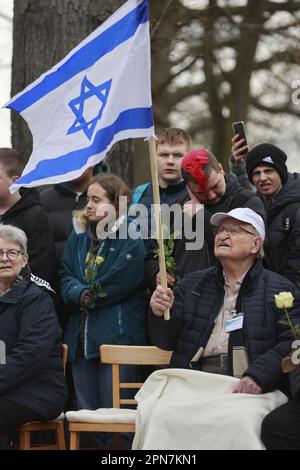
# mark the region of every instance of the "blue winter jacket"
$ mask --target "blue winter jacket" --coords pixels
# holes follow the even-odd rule
[[[85,324],[84,337],[84,358],[89,359],[99,357],[99,345],[104,344],[112,344],[141,345],[145,343],[146,292],[144,282],[144,272],[143,267],[145,255],[144,242],[140,239],[112,239],[108,238],[103,240],[97,254],[105,259],[104,263],[98,267],[98,271],[95,281],[100,283],[107,296],[97,300],[94,308],[89,309]],[[81,311],[79,302],[81,293],[90,287],[85,278],[84,270],[86,257],[90,244],[90,240],[86,232],[79,234],[73,232],[67,242],[61,264],[60,274],[61,282],[61,292],[64,302],[71,306],[72,312],[66,329],[64,341],[69,345],[69,361],[73,361],[77,351],[80,326]]]

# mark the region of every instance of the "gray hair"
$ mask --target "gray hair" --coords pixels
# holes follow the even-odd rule
[[[255,235],[256,235],[260,238],[262,243],[261,242],[261,246],[259,252],[257,254],[257,258],[261,258],[260,259],[264,258],[265,254],[264,252],[263,241],[260,234],[259,233],[256,229],[255,227],[254,227],[250,224],[252,228],[254,231]]]
[[[27,253],[27,237],[24,231],[15,226],[9,225],[0,224],[0,239],[14,243],[19,245],[22,253],[25,254]]]

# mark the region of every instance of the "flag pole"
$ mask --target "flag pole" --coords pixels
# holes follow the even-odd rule
[[[150,137],[148,141],[149,147],[150,159],[151,173],[153,193],[153,198],[155,215],[156,231],[156,237],[158,245],[159,266],[161,277],[161,284],[163,288],[167,288],[167,282],[166,267],[164,249],[163,231],[162,227],[161,212],[160,198],[158,180],[157,160],[156,155],[155,137]],[[164,311],[164,320],[170,320],[170,314],[169,309]]]

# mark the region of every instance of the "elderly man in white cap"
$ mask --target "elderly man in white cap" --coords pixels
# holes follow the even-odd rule
[[[291,291],[295,298],[294,308],[290,311],[291,318],[298,324],[300,315],[300,293],[290,281],[278,274],[263,268],[261,260],[265,229],[263,219],[255,212],[248,208],[236,208],[227,213],[215,213],[210,220],[216,229],[215,244],[215,255],[220,264],[211,268],[187,274],[176,286],[174,291],[158,286],[151,297],[149,319],[149,330],[150,338],[154,344],[163,349],[173,350],[170,367],[183,368],[193,368],[208,372],[234,376],[241,378],[233,392],[259,394],[285,387],[286,381],[281,368],[281,361],[290,351],[292,342],[290,329],[284,322],[284,310],[276,308],[274,295],[282,291]],[[166,308],[171,308],[171,320],[166,322],[163,318],[163,313]]]

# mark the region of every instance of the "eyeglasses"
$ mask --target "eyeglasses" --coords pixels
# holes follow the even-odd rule
[[[15,261],[21,253],[23,255],[25,254],[20,251],[11,249],[12,250],[3,251],[5,250],[0,250],[0,260],[2,260],[4,256],[5,253],[8,260],[9,259],[11,261]]]
[[[214,233],[217,234],[221,234],[224,232],[225,232],[230,235],[239,235],[243,233],[247,233],[251,235],[256,236],[256,234],[252,232],[251,232],[244,228],[240,226],[230,225],[226,226],[220,226],[214,227]]]

